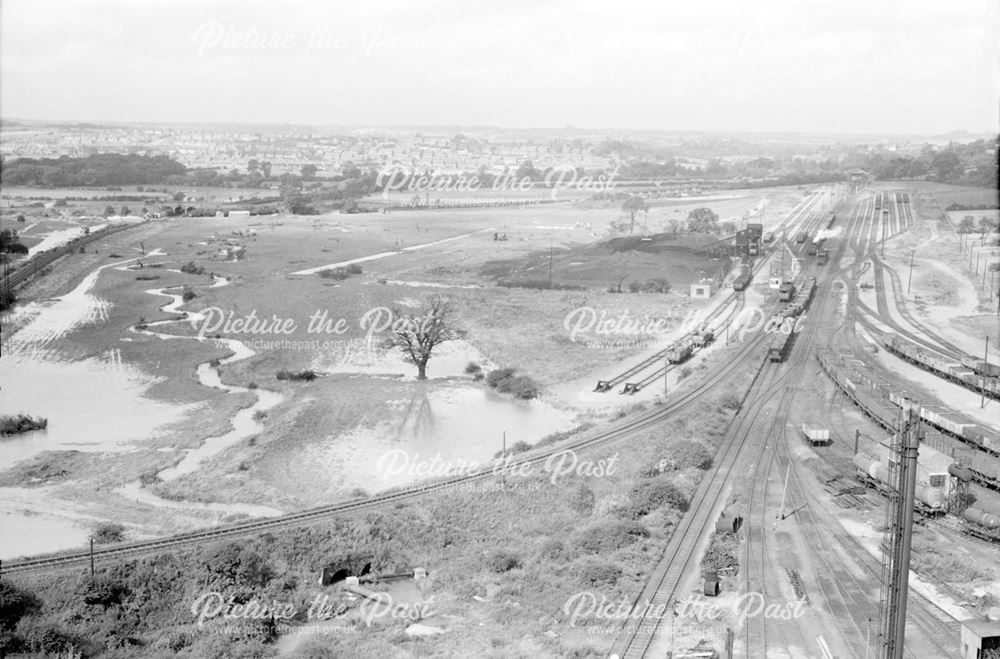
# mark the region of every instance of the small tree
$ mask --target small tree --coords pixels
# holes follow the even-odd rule
[[[959,224],[957,228],[957,233],[963,234],[972,233],[975,229],[975,219],[972,215],[968,215],[963,217]]]
[[[419,380],[426,380],[426,366],[435,348],[442,343],[460,338],[463,333],[453,326],[450,317],[452,313],[451,306],[445,298],[436,295],[431,297],[418,314],[403,315],[398,313],[394,314],[395,319],[391,327],[390,334],[385,343],[388,348],[398,347],[403,351],[407,361],[417,366]]]
[[[980,242],[981,246],[985,241],[986,235],[994,230],[994,226],[992,220],[986,216],[980,216],[977,225],[978,230],[981,235]]]
[[[703,207],[694,209],[688,213],[688,229],[693,232],[700,233],[712,233],[718,231],[719,225],[718,226],[719,216],[709,208]]]
[[[630,233],[634,232],[635,219],[638,211],[648,211],[648,206],[643,198],[632,195],[623,202],[622,209],[630,213]]]

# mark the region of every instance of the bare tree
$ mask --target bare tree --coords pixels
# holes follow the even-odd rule
[[[453,309],[446,298],[435,295],[430,298],[418,314],[405,314],[395,313],[389,336],[386,340],[386,348],[398,347],[402,350],[407,361],[417,366],[418,372],[417,379],[422,380],[426,379],[426,367],[434,349],[442,343],[463,337],[463,332],[454,326],[451,319]]]
[[[622,209],[630,213],[630,223],[629,232],[634,233],[635,218],[638,211],[648,211],[649,210],[647,205],[643,198],[632,195],[623,202]]]

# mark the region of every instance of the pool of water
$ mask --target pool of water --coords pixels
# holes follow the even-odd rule
[[[517,401],[484,388],[453,386],[421,391],[409,399],[389,401],[383,421],[372,426],[364,426],[346,433],[328,436],[326,442],[306,448],[300,459],[308,465],[308,476],[334,489],[362,488],[370,493],[440,475],[447,467],[461,472],[474,463],[488,469],[495,454],[502,449],[506,434],[506,447],[522,441],[532,444],[549,434],[565,430],[574,425],[575,414],[554,408],[540,401]]]

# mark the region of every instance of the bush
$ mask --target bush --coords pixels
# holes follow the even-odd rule
[[[107,522],[99,523],[94,529],[93,536],[95,542],[102,544],[119,542],[123,540],[124,536],[125,527],[119,523]]]
[[[34,417],[24,414],[6,415],[0,417],[0,436],[4,436],[24,433],[47,428],[47,419],[40,417]]]
[[[320,271],[319,276],[325,279],[342,280],[346,279],[351,275],[345,267],[338,267]]]
[[[191,274],[200,275],[206,272],[204,268],[196,265],[192,260],[180,267],[180,271],[187,274]]]
[[[598,521],[582,529],[575,537],[575,544],[582,550],[589,553],[605,553],[617,550],[635,543],[641,539],[649,537],[650,533],[644,526],[634,521],[627,520]]]
[[[339,280],[344,280],[348,278],[352,275],[361,274],[363,271],[359,264],[351,264],[345,267],[340,267],[323,270],[319,272],[320,278]]]
[[[642,482],[633,487],[630,493],[631,503],[630,511],[633,518],[644,516],[666,505],[684,513],[688,508],[689,502],[682,492],[677,488],[669,477],[660,476],[650,480]]]
[[[297,372],[293,372],[284,370],[280,370],[276,375],[276,379],[280,380],[299,381],[313,381],[318,377],[316,373],[311,370],[305,370]]]
[[[99,576],[85,581],[82,594],[84,602],[88,605],[94,606],[99,605],[106,609],[112,605],[120,604],[129,592],[125,584],[106,576]]]
[[[506,387],[509,385],[509,381],[513,378],[516,372],[514,368],[502,368],[491,371],[486,377],[486,381],[487,385],[500,391],[506,391]],[[502,385],[505,389],[500,389]]]
[[[559,538],[548,538],[543,543],[539,550],[539,558],[556,561],[563,559],[566,553],[566,549],[564,544]]]
[[[539,393],[540,387],[532,378],[522,375],[511,378],[507,383],[508,390],[517,398],[527,400],[533,399],[537,397]]]
[[[701,443],[693,441],[681,441],[674,444],[671,451],[673,460],[675,461],[679,468],[694,468],[702,470],[706,470],[711,467],[713,460],[713,453]]]
[[[572,570],[579,575],[582,583],[586,586],[594,588],[607,588],[612,587],[617,583],[623,572],[622,568],[617,563],[590,556],[579,559],[574,565]]]
[[[482,368],[477,362],[471,361],[467,363],[464,369],[464,373],[472,375],[482,372]]]
[[[11,631],[23,617],[32,614],[41,610],[41,602],[32,592],[6,581],[0,580],[0,631]]]
[[[139,275],[134,278],[138,281],[146,281],[157,280],[161,277],[158,275]]]
[[[547,280],[501,280],[497,282],[497,286],[508,288],[519,288],[552,290],[573,291],[585,290],[585,286],[555,283],[550,284]]]
[[[486,567],[491,571],[497,573],[503,573],[521,567],[521,561],[517,554],[509,550],[494,550],[487,555],[485,562]]]
[[[29,619],[21,627],[20,632],[23,639],[23,649],[29,651],[33,656],[56,657],[67,657],[82,656],[79,651],[83,641],[65,632],[54,623],[48,621]]]
[[[192,289],[185,289],[182,294],[182,299],[184,302],[188,302],[198,296],[196,294]]]

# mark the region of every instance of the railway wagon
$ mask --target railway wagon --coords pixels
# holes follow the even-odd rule
[[[986,362],[967,358],[957,362],[895,335],[889,335],[882,341],[886,349],[908,361],[974,390],[983,392],[991,397],[1000,399],[1000,380],[978,371],[988,370],[991,365]]]
[[[680,363],[688,359],[693,352],[693,346],[689,338],[673,345],[667,350],[666,355],[667,358],[670,363]]]
[[[875,457],[867,453],[859,452],[854,455],[853,462],[857,469],[856,475],[861,482],[882,492],[887,492],[890,486],[888,459],[881,457]],[[915,504],[914,509],[925,515],[936,515],[945,513],[947,499],[945,485],[947,478],[940,484],[935,484],[934,477],[940,475],[936,474],[921,482],[919,476],[915,491]]]
[[[959,437],[965,437],[966,428],[975,426],[975,424],[965,421],[960,417],[947,409],[929,406],[922,406],[920,413],[921,418],[934,426],[942,429]]]
[[[752,281],[752,272],[744,271],[733,280],[732,286],[734,291],[742,291],[746,289]]]
[[[976,481],[988,487],[995,489],[1000,488],[1000,459],[970,447],[963,446],[955,448],[953,456],[956,462],[969,467],[973,474]]]
[[[817,265],[824,265],[828,263],[829,257],[829,252],[826,248],[819,251],[817,258],[817,262],[816,260]]]
[[[811,242],[808,246],[806,250],[806,255],[813,256],[817,255],[819,247],[816,242]]]
[[[889,351],[917,364],[931,367],[944,373],[948,373],[951,367],[960,367],[961,365],[937,353],[924,348],[914,343],[892,334],[888,334],[883,341],[883,344]]]
[[[921,443],[928,446],[945,455],[954,458],[957,450],[964,447],[960,441],[945,434],[930,430],[925,430],[921,439]]]
[[[693,346],[700,348],[705,347],[713,341],[715,337],[713,330],[703,330],[692,335],[691,341]]]
[[[762,240],[763,243],[769,243],[773,241],[774,240],[774,236],[773,232],[768,231],[763,235]]]
[[[845,376],[842,379],[846,388],[845,391],[865,415],[887,430],[894,431],[898,414],[898,409],[886,400],[878,390],[858,383]]]
[[[965,531],[970,534],[981,538],[993,541],[1000,541],[1000,515],[990,512],[978,507],[969,506],[960,514],[965,524]]]
[[[793,334],[787,334],[781,332],[774,334],[768,349],[767,356],[770,362],[782,362],[784,359]]]
[[[813,446],[822,445],[828,445],[832,443],[829,429],[816,423],[804,422],[802,425],[802,432],[807,441]]]
[[[794,284],[785,281],[779,288],[779,301],[784,302],[788,302],[792,300],[795,290]]]
[[[971,369],[976,373],[980,375],[989,377],[1000,378],[1000,364],[993,364],[969,355],[963,355],[960,360],[963,365]]]
[[[983,446],[988,450],[996,455],[1000,455],[1000,435],[998,435],[989,431],[983,431],[982,435],[983,439]]]
[[[930,406],[922,406],[919,413],[922,420],[927,424],[978,448],[1000,455],[1000,435],[993,431],[983,427],[960,414],[947,410]],[[898,407],[903,407],[904,403],[912,401],[906,392],[889,391],[888,400]]]
[[[800,244],[805,243],[808,238],[809,234],[805,231],[800,231],[796,237],[796,243]]]
[[[979,391],[983,391],[992,398],[1000,399],[1000,378],[984,376],[974,373],[962,379],[969,387]]]

